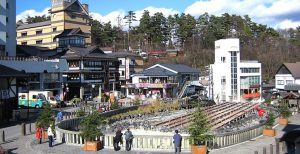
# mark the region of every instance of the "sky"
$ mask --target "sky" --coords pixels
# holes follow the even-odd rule
[[[300,0],[80,0],[80,2],[89,4],[90,14],[93,18],[103,22],[111,21],[113,25],[116,25],[118,16],[124,17],[128,11],[133,11],[136,13],[137,19],[140,19],[144,10],[148,10],[151,15],[157,12],[162,12],[166,17],[169,15],[185,13],[190,14],[196,17],[206,12],[212,15],[220,16],[225,13],[234,14],[243,16],[248,14],[252,19],[252,21],[272,27],[276,29],[281,28],[281,29],[294,28],[300,26]],[[32,16],[39,15],[47,15],[49,9],[51,5],[51,0],[16,0],[17,4],[17,21],[21,19],[25,19],[28,15]],[[133,24],[137,25],[138,21]]]

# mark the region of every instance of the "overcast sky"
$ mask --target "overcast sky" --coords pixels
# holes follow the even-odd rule
[[[90,13],[93,17],[95,19],[105,22],[111,21],[114,25],[118,16],[123,17],[127,12],[131,10],[136,12],[137,19],[140,18],[144,10],[148,10],[152,15],[156,12],[161,12],[166,16],[178,13],[178,14],[183,13],[190,14],[197,17],[206,12],[210,13],[208,14],[219,15],[226,13],[240,15],[249,15],[255,22],[267,25],[276,29],[279,28],[294,28],[300,25],[300,0],[79,0],[83,3],[89,4],[90,9]],[[50,6],[51,6],[51,0],[17,0],[17,20],[23,19],[29,15],[31,16],[47,14]]]

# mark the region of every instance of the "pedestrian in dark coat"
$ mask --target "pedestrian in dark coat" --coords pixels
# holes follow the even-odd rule
[[[123,144],[122,136],[123,134],[119,128],[116,132],[116,135],[113,140],[114,145],[114,149],[115,151],[119,151],[120,149],[119,143],[122,144]]]
[[[179,133],[178,130],[175,130],[175,135],[173,137],[173,141],[175,149],[175,153],[180,153],[181,151],[181,147],[182,137]]]

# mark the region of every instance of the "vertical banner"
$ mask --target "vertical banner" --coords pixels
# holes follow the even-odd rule
[[[128,79],[130,79],[130,60],[131,59],[127,58],[125,60],[125,77],[126,81]]]

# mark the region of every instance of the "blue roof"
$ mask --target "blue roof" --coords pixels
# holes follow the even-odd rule
[[[200,73],[200,71],[198,70],[183,64],[158,64],[164,67],[168,68],[175,71],[179,73]]]
[[[146,76],[174,76],[177,74],[161,67],[157,66],[156,67],[148,69],[147,69],[140,73]]]

